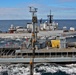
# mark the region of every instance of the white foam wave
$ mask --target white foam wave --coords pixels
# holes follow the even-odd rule
[[[34,75],[41,75],[41,73],[45,72],[43,73],[48,72],[55,73],[59,71],[61,71],[71,75],[75,75],[76,73],[76,64],[68,64],[63,66],[61,65],[57,65],[51,64],[45,63],[47,64],[36,64],[34,67]],[[24,65],[22,64],[14,64],[12,65],[7,65],[9,66],[5,65],[0,65],[0,72],[8,71],[8,75],[30,75],[30,67],[28,64],[26,67],[24,63]]]

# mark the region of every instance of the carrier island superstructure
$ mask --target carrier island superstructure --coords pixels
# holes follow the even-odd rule
[[[69,41],[65,40],[70,37],[71,38],[75,36],[76,34],[76,32],[74,28],[71,28],[70,31],[67,31],[65,26],[64,29],[65,30],[57,30],[58,24],[59,23],[55,23],[50,20],[52,19],[51,16],[52,18],[51,14],[49,15],[50,19],[49,22],[45,22],[43,26],[43,23],[41,23],[40,28],[37,28],[40,30],[36,31],[37,33],[37,39],[36,37],[37,41],[35,43],[35,55],[34,60],[35,64],[37,61],[38,63],[43,62],[59,63],[69,63],[69,62],[71,63],[76,62],[76,45],[74,41],[72,44],[70,44],[66,43]],[[9,29],[10,33],[0,33],[0,38],[9,38],[14,39],[18,38],[19,39],[24,38],[26,39],[22,44],[21,46],[10,46],[0,47],[0,63],[29,63],[32,58],[33,54],[32,49],[32,44],[31,33],[23,33],[19,32],[19,33],[15,30],[13,26]],[[30,24],[28,24],[27,27],[28,32],[31,32]],[[70,46],[73,45],[73,47]],[[32,27],[32,24],[31,25]]]

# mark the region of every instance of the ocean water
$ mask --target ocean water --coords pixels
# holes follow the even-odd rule
[[[15,27],[17,26],[21,26],[26,27],[26,26],[27,23],[31,23],[31,20],[0,20],[0,30],[4,32],[5,32],[6,30],[7,32],[10,27],[12,23]]]
[[[65,65],[58,64],[52,63],[54,64],[50,63],[37,63],[36,65],[35,63],[34,70],[34,74],[37,75],[76,75],[76,63],[74,64],[63,64]],[[28,63],[28,65],[26,64],[0,64],[0,75],[29,75],[30,71],[30,67]],[[31,20],[0,20],[0,30],[4,32],[8,31],[8,30],[12,23],[14,26],[21,26],[26,27],[27,22],[28,23],[31,23]],[[76,20],[53,20],[58,23],[59,27],[59,29],[61,29],[65,26],[66,26],[68,30],[70,27],[74,27],[76,30]],[[39,26],[39,22],[38,20],[38,24]],[[76,38],[73,39],[76,40]],[[45,21],[44,19],[43,22]]]
[[[34,65],[34,75],[76,75],[76,64],[67,64],[63,65],[52,63],[38,63]],[[6,64],[8,65],[4,64],[2,65],[0,65],[0,75],[30,75],[30,68],[29,64],[9,64],[11,65]]]
[[[26,27],[27,22],[28,23],[31,23],[31,20],[0,20],[0,30],[4,32],[5,32],[6,30],[7,32],[10,27],[12,23],[14,26],[21,26]],[[76,20],[52,20],[58,23],[59,27],[59,29],[61,29],[65,26],[66,26],[68,30],[70,27],[74,27],[76,30]],[[45,22],[47,20],[44,20],[41,22]],[[39,25],[39,20],[38,23],[37,25]]]

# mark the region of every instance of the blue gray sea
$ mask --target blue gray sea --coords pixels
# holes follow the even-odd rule
[[[8,30],[12,23],[14,26],[21,26],[26,27],[26,26],[27,23],[31,23],[31,20],[0,20],[0,30],[6,32],[4,31],[8,31]],[[76,28],[76,20],[52,20],[58,23],[59,27],[59,29],[61,29],[65,26],[66,26],[68,30],[71,26],[72,27]],[[45,22],[47,20],[42,20],[42,22]],[[39,26],[39,22],[38,20],[38,24]]]
[[[76,63],[66,64],[67,63],[63,64],[49,63],[36,63],[34,66],[34,74],[37,75],[76,75]],[[30,72],[30,68],[29,64],[0,64],[0,75],[29,75]],[[0,20],[0,30],[4,32],[8,31],[8,30],[12,23],[14,26],[21,26],[26,27],[27,22],[28,23],[31,23],[31,20]],[[62,29],[65,25],[69,31],[70,27],[74,27],[76,30],[76,20],[53,20],[58,23],[59,27],[57,28]],[[73,40],[74,42],[76,39],[75,37]],[[43,20],[42,22],[46,21],[47,20]],[[39,22],[38,20],[38,24],[39,26]]]

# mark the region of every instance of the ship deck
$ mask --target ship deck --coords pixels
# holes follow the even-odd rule
[[[61,52],[76,52],[76,48],[65,48],[61,49],[57,48],[49,48],[47,51],[47,48],[45,48],[43,49],[35,50],[35,53],[41,53],[54,52],[54,53]],[[20,50],[17,50],[16,53],[32,53],[32,50],[24,49]]]
[[[56,35],[62,36],[60,35],[67,37],[72,36],[70,35],[76,36],[76,31],[63,32],[63,30],[56,30],[54,31],[38,31],[40,32],[36,35],[39,36],[48,36],[46,37],[51,36],[58,36]],[[31,33],[0,33],[0,38],[23,38],[27,36],[27,37],[31,37]],[[48,34],[47,35],[47,33],[48,33]]]
[[[40,50],[35,50],[35,53],[39,53],[40,54],[40,53],[44,53],[44,55],[37,55],[35,56],[34,61],[36,63],[37,62],[37,63],[42,63],[42,62],[45,63],[45,62],[51,62],[51,63],[73,63],[73,62],[76,62],[76,48],[67,48],[67,49],[51,48],[47,50],[45,47],[44,49],[40,49]],[[0,63],[29,63],[31,60],[32,59],[32,55],[29,55],[30,52],[32,54],[33,52],[32,50],[27,50],[28,49],[18,50],[16,51],[16,55],[2,55],[2,56],[0,56]],[[50,53],[57,53],[60,52],[63,53],[66,52],[67,53],[68,52],[68,55],[67,54],[63,54],[63,57],[62,54],[59,55],[56,54],[51,56]],[[25,55],[24,56],[21,54],[26,53],[27,55]],[[21,55],[17,56],[18,53]],[[72,54],[69,54],[70,52],[72,52]],[[45,53],[47,53],[47,55]],[[75,53],[74,55],[73,53]],[[49,55],[48,55],[49,54]]]

